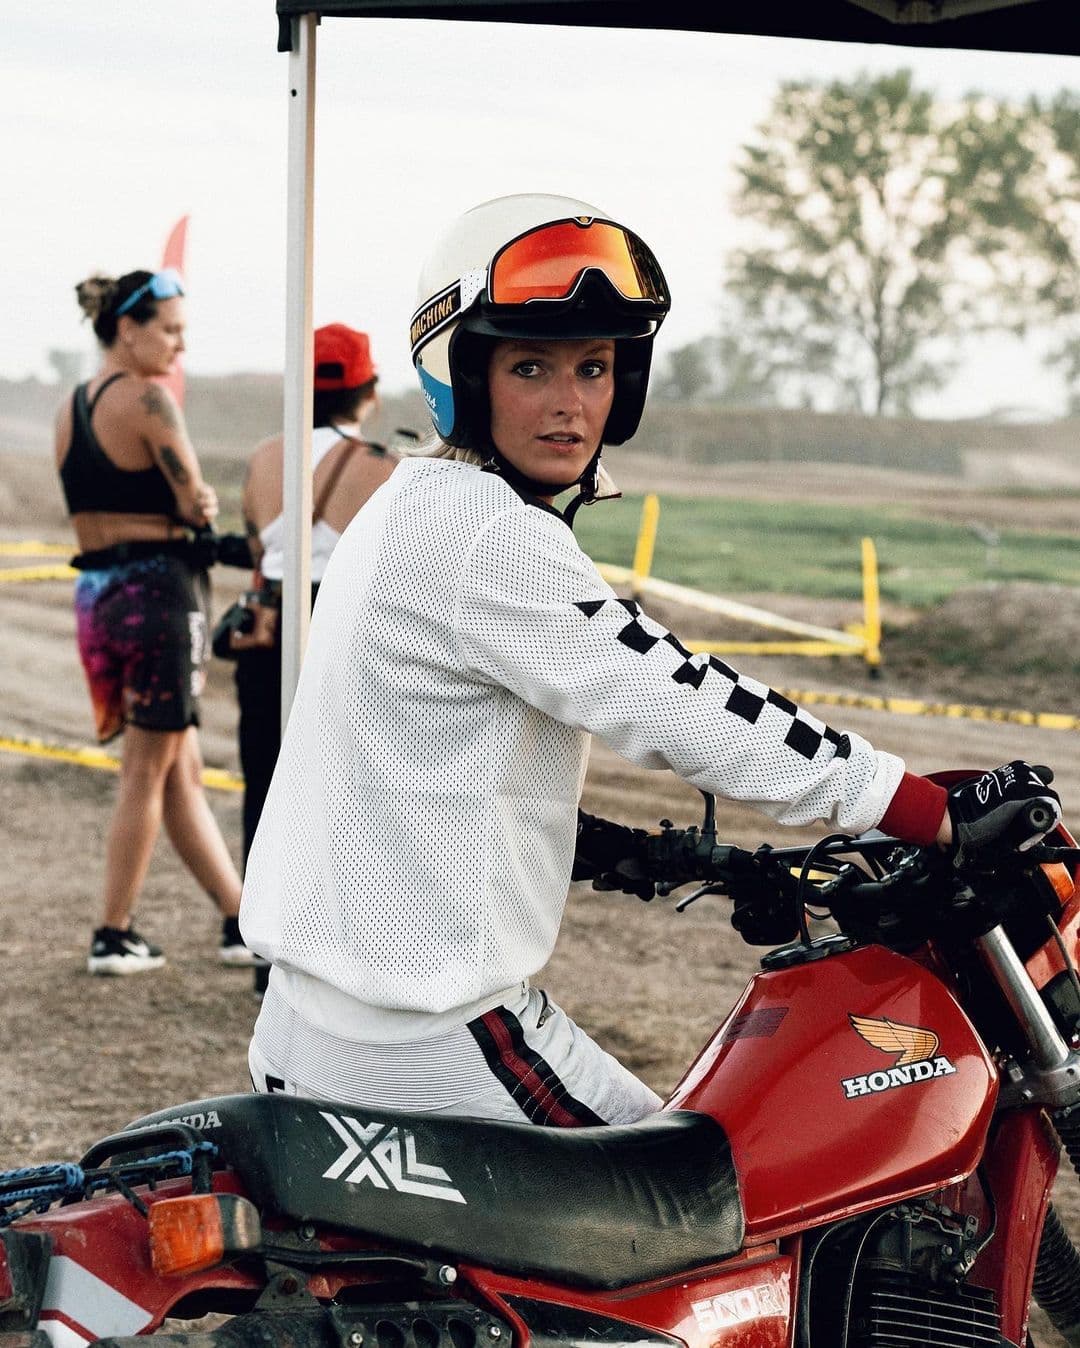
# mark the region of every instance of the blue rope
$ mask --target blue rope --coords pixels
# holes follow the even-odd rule
[[[196,1153],[203,1152],[216,1156],[218,1149],[215,1144],[201,1141],[189,1148],[170,1151],[110,1170],[106,1168],[88,1172],[75,1163],[55,1163],[0,1172],[0,1229],[33,1211],[43,1213],[57,1200],[70,1197],[87,1197],[97,1190],[119,1187],[118,1180],[128,1185],[162,1177],[158,1172],[174,1169],[180,1175],[191,1175]],[[9,1190],[8,1185],[19,1186]]]
[[[42,1212],[56,1199],[84,1193],[85,1175],[81,1167],[72,1163],[59,1163],[0,1172],[0,1209],[22,1202]],[[7,1224],[0,1211],[0,1225]]]
[[[73,1163],[49,1163],[41,1166],[14,1169],[0,1172],[0,1189],[8,1183],[34,1179],[61,1181],[68,1184],[78,1184],[83,1174],[82,1168]]]
[[[106,1168],[99,1171],[90,1172],[86,1179],[87,1191],[111,1187],[117,1174],[128,1183],[138,1183],[137,1176],[175,1166],[179,1175],[190,1175],[193,1169],[194,1157],[197,1152],[217,1153],[217,1145],[205,1141],[194,1144],[191,1149],[179,1149],[167,1152],[119,1167],[112,1171]]]

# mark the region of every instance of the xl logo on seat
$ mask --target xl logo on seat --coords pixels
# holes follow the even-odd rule
[[[339,1117],[325,1111],[318,1111],[345,1146],[345,1150],[321,1176],[326,1179],[343,1179],[345,1183],[361,1184],[367,1180],[377,1187],[463,1204],[467,1201],[441,1167],[421,1163],[417,1158],[415,1137],[409,1130],[382,1123],[363,1123],[350,1116]]]

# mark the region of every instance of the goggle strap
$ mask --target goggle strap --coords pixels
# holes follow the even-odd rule
[[[122,316],[135,306],[148,292],[151,284],[147,282],[133,291],[121,305],[115,311],[115,317]]]
[[[169,267],[153,274],[148,281],[137,287],[115,311],[114,317],[122,316],[131,309],[149,292],[157,300],[182,296],[184,292],[180,274],[175,268]]]
[[[455,319],[462,310],[462,290],[464,278],[452,283],[430,299],[416,311],[410,325],[410,341],[414,364],[420,349],[442,329]]]
[[[465,273],[460,280],[461,296],[461,307],[464,309],[469,307],[478,295],[486,290],[488,282],[488,268],[484,267],[471,270]]]

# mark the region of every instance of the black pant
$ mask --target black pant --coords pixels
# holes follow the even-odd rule
[[[238,744],[241,768],[244,778],[243,817],[243,859],[245,867],[268,790],[279,751],[281,731],[280,709],[281,699],[281,650],[279,643],[272,647],[238,652],[234,674],[239,706]]]
[[[243,860],[245,866],[269,788],[280,746],[281,730],[281,628],[279,623],[274,647],[241,651],[237,656],[234,676],[239,706],[238,744],[241,768],[245,782],[243,808]],[[312,588],[312,605],[319,589],[316,583]]]

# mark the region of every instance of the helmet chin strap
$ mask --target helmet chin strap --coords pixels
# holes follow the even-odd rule
[[[553,483],[534,478],[521,472],[496,448],[492,447],[483,465],[485,470],[498,473],[516,490],[525,494],[539,497],[554,496],[575,486],[581,487],[578,495],[570,502],[562,513],[566,522],[571,524],[579,506],[595,499],[598,488],[598,476],[602,447],[597,450],[583,471],[575,478],[564,484]]]
[[[591,504],[597,497],[599,486],[599,470],[602,450],[601,445],[576,481],[580,488],[578,494],[568,503],[563,512],[563,517],[571,528],[578,509],[584,504]]]

